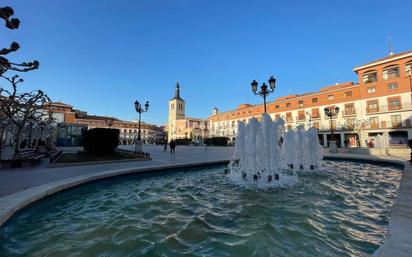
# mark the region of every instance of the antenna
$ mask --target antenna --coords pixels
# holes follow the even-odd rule
[[[389,43],[389,56],[393,56],[394,54],[392,46],[392,40],[390,35],[388,39]]]

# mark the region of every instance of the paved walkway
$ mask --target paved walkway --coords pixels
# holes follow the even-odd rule
[[[209,147],[207,150],[203,147],[178,146],[175,156],[163,151],[163,146],[145,146],[145,151],[150,152],[153,160],[149,161],[136,161],[54,168],[47,168],[46,161],[34,168],[24,169],[0,170],[0,226],[15,212],[31,203],[54,193],[95,179],[136,172],[187,166],[195,164],[217,163],[229,160],[233,152],[233,147]],[[405,161],[410,156],[374,156],[366,154],[353,154],[345,153],[331,154],[326,152],[324,157],[328,158],[368,160],[396,162],[405,165],[399,192],[393,208],[386,241],[372,256],[412,256],[412,214],[412,166]],[[133,149],[133,146],[120,146],[125,149]],[[73,151],[73,149],[64,149],[68,151]]]
[[[144,150],[151,154],[152,161],[141,161],[119,162],[104,164],[100,164],[76,166],[53,168],[47,168],[48,163],[45,159],[40,165],[33,168],[24,168],[4,170],[0,170],[0,197],[52,182],[64,179],[82,175],[90,174],[102,171],[106,172],[110,171],[126,169],[152,168],[166,165],[170,166],[217,161],[229,160],[232,155],[233,147],[208,147],[207,151],[204,147],[200,147],[178,146],[174,155],[172,155],[168,152],[163,152],[163,146],[144,145]],[[122,146],[120,148],[132,150],[134,146]],[[72,148],[62,149],[68,152],[73,152]],[[75,149],[76,152],[81,149]]]

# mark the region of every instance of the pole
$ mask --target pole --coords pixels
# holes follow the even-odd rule
[[[139,110],[139,116],[138,131],[138,136],[137,140],[140,141],[141,139],[141,113]]]
[[[264,103],[264,112],[266,115],[266,93],[263,93]]]
[[[333,126],[333,122],[332,118],[333,116],[331,111],[330,116],[331,120],[330,118],[331,132],[331,141],[334,141],[334,135]]]

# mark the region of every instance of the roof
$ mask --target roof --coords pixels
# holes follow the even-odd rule
[[[354,68],[353,71],[356,72],[361,69],[363,69],[388,62],[397,60],[408,57],[412,56],[412,51],[406,51],[408,52],[404,52],[397,54],[396,54],[382,58],[379,59],[368,63]]]
[[[86,120],[84,119],[93,120],[107,120],[120,121],[116,118],[112,117],[101,116],[91,115],[80,115],[82,116],[78,115],[80,116],[76,117],[78,119],[82,119]]]
[[[69,107],[71,108],[74,106],[71,106],[71,105],[60,102],[53,102],[50,104],[57,106]]]

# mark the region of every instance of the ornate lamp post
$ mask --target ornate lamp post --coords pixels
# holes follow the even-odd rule
[[[329,144],[330,152],[335,153],[337,153],[337,146],[334,135],[333,124],[333,117],[339,114],[339,107],[336,106],[335,108],[330,108],[326,107],[324,108],[324,112],[327,117],[330,117],[331,136],[331,141],[330,139]]]
[[[270,88],[270,90],[268,90],[268,86],[264,83],[261,85],[261,89],[258,93],[257,91],[258,83],[256,80],[253,80],[251,84],[252,88],[252,92],[256,95],[262,96],[264,100],[264,113],[266,113],[266,98],[269,94],[274,92],[276,85],[276,80],[272,75],[268,81]]]
[[[146,103],[144,106],[144,108],[142,108],[142,105],[136,100],[134,103],[136,112],[139,113],[138,128],[138,134],[137,139],[135,142],[135,152],[142,152],[143,148],[142,150],[141,132],[141,115],[143,112],[147,112],[149,109],[149,101],[146,101]]]

